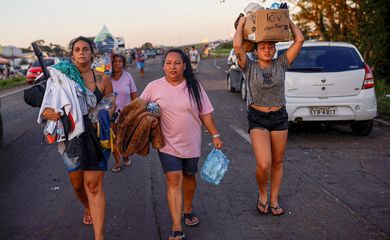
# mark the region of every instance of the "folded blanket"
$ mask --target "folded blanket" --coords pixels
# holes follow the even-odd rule
[[[154,129],[152,126],[154,121],[158,120],[158,115],[154,113],[149,112],[146,110],[147,102],[139,98],[137,98],[123,108],[119,115],[118,124],[115,141],[115,145],[122,156],[127,157],[135,153],[145,157],[149,152],[149,143],[151,142],[153,148],[159,149],[165,145],[160,123]]]

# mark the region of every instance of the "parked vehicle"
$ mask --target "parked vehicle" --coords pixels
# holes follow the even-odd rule
[[[246,99],[246,80],[245,76],[242,72],[237,63],[236,55],[235,54],[234,49],[231,49],[227,61],[228,66],[229,64],[229,69],[227,75],[227,85],[228,91],[233,92],[240,91],[242,100],[245,101]],[[251,60],[255,59],[254,57],[251,53],[247,53],[247,55]]]
[[[153,49],[148,49],[144,50],[146,56],[149,57],[155,58],[156,54],[156,51]]]
[[[41,68],[38,60],[37,60],[33,62],[31,66],[28,70],[26,76],[27,82],[31,84],[33,83],[37,76],[41,74],[42,73],[42,69]],[[44,61],[46,66],[50,66],[56,64],[60,62],[60,59],[56,57],[47,57],[49,58],[45,58]]]
[[[374,118],[377,114],[377,106],[374,86],[375,86],[373,74],[370,68],[366,63],[355,46],[351,44],[339,42],[309,42],[304,43],[302,50],[286,74],[285,86],[286,104],[287,111],[289,115],[289,121],[348,121],[351,125],[352,131],[359,135],[367,135],[371,132]],[[277,51],[277,56],[283,54],[293,42],[287,43],[279,43],[276,45]]]
[[[1,97],[0,100],[0,147],[1,147],[3,140],[3,124],[1,112]]]

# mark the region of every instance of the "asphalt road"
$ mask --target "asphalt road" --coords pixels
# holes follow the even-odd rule
[[[340,125],[326,127],[315,125],[297,126],[290,128],[289,139],[285,159],[285,173],[279,202],[287,213],[280,217],[259,215],[255,208],[257,194],[254,169],[255,163],[250,144],[247,140],[246,106],[237,93],[229,93],[226,89],[226,66],[223,59],[201,61],[199,79],[205,87],[215,109],[214,117],[225,144],[223,150],[231,161],[230,168],[219,186],[212,186],[198,177],[198,187],[193,207],[202,222],[195,228],[184,227],[187,238],[193,240],[292,239],[390,239],[390,174],[390,127],[376,123],[371,134],[365,138],[352,135],[348,127]],[[74,195],[65,169],[55,146],[41,144],[43,127],[36,124],[38,110],[24,104],[21,92],[2,96],[2,112],[5,130],[4,141],[0,154],[0,239],[93,239],[92,227],[81,224],[83,208]],[[156,153],[153,149],[148,157],[133,156],[133,164],[119,173],[105,172],[104,187],[107,197],[106,222],[106,239],[166,239],[170,232],[171,223],[165,195],[165,181]],[[140,94],[147,83],[162,76],[160,58],[148,60],[146,67],[146,78],[140,79],[133,65],[129,69],[135,79]],[[201,164],[211,148],[209,135],[204,131],[203,138]],[[113,166],[113,159],[110,160],[109,169]]]

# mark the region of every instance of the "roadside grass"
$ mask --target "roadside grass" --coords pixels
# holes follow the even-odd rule
[[[26,84],[26,78],[24,77],[12,77],[7,79],[1,80],[0,81],[0,89],[4,89],[9,88]]]
[[[390,95],[390,83],[385,81],[384,79],[378,79],[380,80],[376,80],[376,84],[375,88],[376,92],[377,102],[378,113],[379,117],[388,120],[390,120],[390,97],[386,97],[386,95]]]
[[[210,53],[210,57],[217,58],[222,58],[226,57],[226,59],[229,55],[231,49],[223,48],[219,49],[211,50]]]

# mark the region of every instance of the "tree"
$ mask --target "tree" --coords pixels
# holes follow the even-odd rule
[[[387,6],[388,0],[382,0],[373,1],[367,0],[334,0],[330,1],[316,0],[289,0],[301,10],[293,17],[305,35],[311,37],[313,36],[321,40],[349,42],[356,45],[369,65],[375,69],[375,74],[386,78],[390,74],[389,67],[389,55],[390,43],[389,26],[385,24],[389,19],[389,11]]]
[[[144,43],[141,47],[143,49],[152,49],[153,47],[152,43],[148,42]]]
[[[45,41],[41,39],[33,42],[34,43],[36,43],[42,51],[47,53],[51,56],[64,57],[68,55],[67,52],[64,47],[63,47],[58,44],[49,43],[49,45],[44,45]],[[28,50],[32,51],[31,45],[30,47],[29,45]]]

